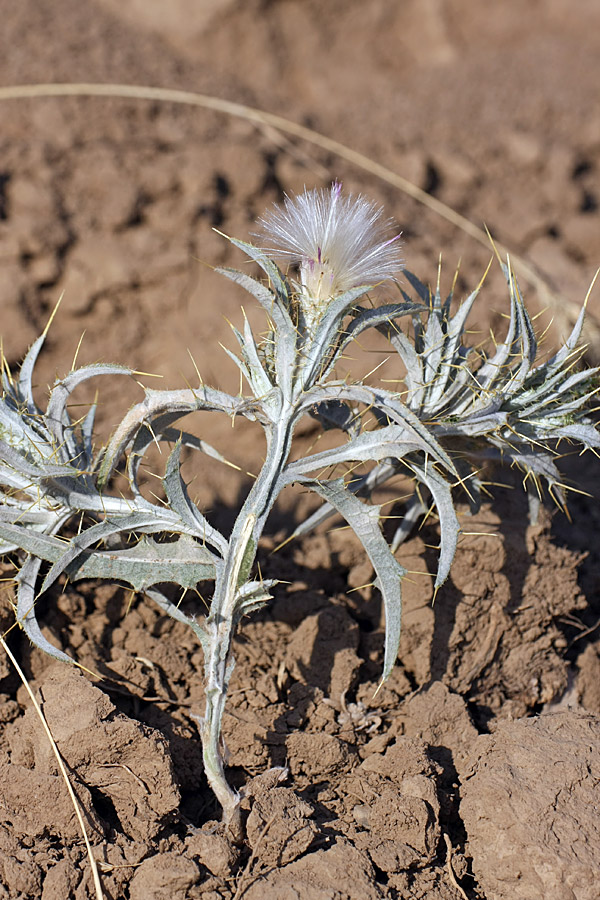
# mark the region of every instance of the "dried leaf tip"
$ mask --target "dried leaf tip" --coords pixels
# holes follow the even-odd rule
[[[301,286],[305,295],[319,305],[352,288],[375,284],[394,277],[402,267],[400,251],[399,233],[394,233],[393,221],[385,217],[382,207],[360,195],[343,195],[341,183],[335,181],[329,189],[306,190],[295,197],[285,196],[283,205],[274,207],[258,220],[260,240],[269,242],[263,247],[264,252],[278,260],[299,265]]]

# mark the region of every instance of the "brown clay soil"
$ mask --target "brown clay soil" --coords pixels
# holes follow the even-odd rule
[[[245,840],[237,845],[216,821],[217,809],[204,779],[195,716],[202,712],[201,650],[185,629],[121,587],[78,582],[39,601],[44,632],[100,678],[51,662],[13,628],[7,638],[34,686],[83,808],[106,898],[138,900],[409,900],[593,900],[599,896],[600,844],[600,507],[595,499],[573,494],[572,523],[549,507],[532,528],[517,480],[463,528],[464,534],[450,578],[432,606],[431,580],[415,573],[407,582],[401,655],[389,681],[375,694],[381,672],[383,615],[363,551],[347,531],[326,529],[275,554],[269,552],[297,519],[304,497],[284,497],[259,554],[263,574],[283,581],[270,608],[242,624],[224,728],[231,779],[244,789]],[[197,90],[278,113],[342,142],[407,178],[491,233],[541,271],[565,301],[558,304],[530,289],[530,306],[554,321],[545,348],[557,340],[600,263],[600,6],[596,0],[513,0],[489,5],[469,0],[174,0],[0,1],[0,85],[43,82],[116,82]],[[82,331],[79,363],[105,359],[162,375],[162,385],[178,387],[196,379],[188,347],[207,382],[236,391],[237,379],[222,350],[243,303],[253,323],[261,322],[249,299],[210,268],[243,261],[213,228],[247,239],[254,218],[286,191],[327,184],[334,177],[384,203],[404,231],[406,263],[423,279],[434,279],[441,250],[448,279],[461,256],[460,295],[477,282],[490,250],[380,178],[306,142],[219,112],[148,101],[69,98],[0,101],[0,327],[6,359],[13,365],[42,330],[60,293],[65,296],[39,364],[39,391],[69,369]],[[81,900],[94,896],[84,844],[46,735],[7,658],[0,660],[0,900]],[[194,481],[197,497],[226,528],[249,479],[216,466]],[[202,434],[250,473],[261,463],[262,443],[254,429],[218,419]],[[500,275],[493,270],[479,306],[478,327],[502,330],[506,305]],[[435,523],[404,544],[399,558],[414,573],[434,567]],[[141,392],[108,382],[101,386],[100,425],[105,431]],[[566,474],[593,495],[598,483],[598,461],[566,459]],[[13,587],[2,584],[0,629],[11,626]],[[590,300],[590,324],[600,311],[600,292]],[[592,327],[590,354],[598,358],[600,347]]]

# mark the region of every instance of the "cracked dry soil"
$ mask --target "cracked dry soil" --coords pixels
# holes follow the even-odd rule
[[[264,576],[286,580],[269,609],[242,623],[224,729],[232,780],[244,788],[245,843],[237,846],[220,826],[203,775],[195,715],[202,711],[201,652],[185,629],[121,587],[92,583],[65,585],[39,602],[44,632],[99,678],[51,663],[13,629],[8,639],[31,681],[72,777],[101,870],[103,889],[110,900],[413,900],[596,900],[600,857],[600,685],[598,502],[573,494],[572,523],[549,510],[530,528],[519,483],[512,484],[465,526],[450,580],[433,603],[430,581],[416,573],[406,582],[403,635],[397,667],[377,695],[383,647],[383,612],[363,552],[347,530],[324,531],[270,555],[308,502],[302,495],[284,495],[259,553]],[[153,3],[1,0],[0,83],[50,81],[113,81],[195,89],[269,109],[337,138],[404,175],[494,234],[545,272],[570,301],[581,302],[600,257],[599,12],[595,0],[505,3],[489,8],[464,0],[387,4],[374,0],[278,0],[215,0],[190,6],[177,0],[166,15]],[[384,203],[404,231],[406,263],[423,279],[434,278],[440,248],[450,271],[462,255],[458,293],[477,283],[489,252],[377,178],[326,152],[217,113],[159,104],[72,99],[2,102],[0,186],[0,329],[8,362],[17,362],[43,328],[60,293],[66,294],[39,366],[40,392],[69,366],[83,330],[79,364],[102,358],[162,374],[164,387],[195,380],[189,346],[207,382],[237,391],[220,347],[243,302],[259,331],[260,320],[246,298],[205,267],[240,262],[212,226],[245,239],[256,216],[282,193],[339,179]],[[93,896],[84,847],[54,758],[23,688],[4,657],[0,661],[0,900],[85,900]],[[211,466],[193,482],[197,497],[224,529],[249,482],[231,470]],[[218,419],[209,437],[245,471],[255,471],[263,449],[251,426]],[[428,525],[401,548],[403,565],[418,574],[434,567],[435,525]],[[504,292],[493,272],[479,311],[478,329],[503,331]],[[112,426],[111,404],[123,410],[140,392],[109,381],[101,386],[99,423],[105,434]],[[565,460],[567,475],[593,495],[598,481],[596,459]],[[0,597],[0,630],[12,626],[12,587],[5,582]],[[569,310],[557,307],[544,351],[559,337]],[[185,597],[186,609],[201,613],[199,598]],[[597,292],[588,305],[593,324],[600,304]],[[548,302],[528,291],[534,311]],[[280,766],[290,769],[284,781],[268,770]],[[313,440],[310,424],[299,439]]]

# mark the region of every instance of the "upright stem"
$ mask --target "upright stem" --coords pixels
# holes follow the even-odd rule
[[[210,613],[204,625],[209,636],[209,646],[206,653],[205,666],[206,701],[201,730],[205,771],[209,783],[223,809],[223,819],[235,828],[240,796],[226,781],[220,736],[228,684],[233,668],[231,645],[238,619],[237,603],[239,590],[247,580],[256,555],[257,544],[266,520],[276,498],[276,483],[288,459],[294,424],[294,409],[286,404],[282,404],[282,409],[267,434],[267,455],[260,473],[249,493],[234,525],[226,558],[217,576]]]

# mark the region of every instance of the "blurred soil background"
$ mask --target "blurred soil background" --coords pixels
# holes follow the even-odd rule
[[[586,900],[597,897],[600,699],[599,500],[573,494],[572,523],[550,509],[529,529],[522,495],[509,489],[467,529],[493,535],[463,538],[452,577],[432,608],[430,582],[420,577],[408,585],[402,651],[394,675],[374,700],[382,658],[382,610],[366,585],[372,574],[348,532],[321,533],[272,557],[265,541],[264,573],[292,582],[270,610],[244,625],[225,730],[231,764],[240,784],[255,776],[248,798],[247,845],[236,848],[217,827],[200,829],[216,813],[202,776],[194,714],[202,710],[199,648],[174,624],[116,586],[70,585],[40,615],[48,634],[76,659],[106,678],[98,687],[77,672],[50,665],[13,629],[9,641],[44,700],[46,715],[78,784],[108,898],[366,900],[375,898]],[[541,330],[549,326],[542,353],[564,336],[600,262],[600,5],[594,0],[511,0],[494,4],[465,0],[52,0],[0,0],[0,87],[51,82],[119,83],[195,91],[273,113],[330,137],[405,178],[491,234],[544,278],[547,292],[520,281]],[[233,345],[228,320],[239,324],[241,304],[260,332],[261,320],[250,299],[211,270],[216,265],[244,265],[241,255],[214,229],[248,240],[257,216],[286,193],[336,180],[381,202],[403,231],[405,264],[425,281],[435,281],[441,252],[443,284],[449,287],[460,259],[459,297],[477,285],[492,252],[381,177],[303,139],[218,111],[155,101],[69,97],[0,100],[0,331],[7,363],[16,365],[64,295],[38,366],[39,392],[70,368],[79,340],[78,364],[103,359],[162,376],[150,386],[181,387],[198,379],[235,392],[239,381],[219,344]],[[92,895],[83,846],[43,736],[8,661],[0,661],[0,900],[82,900]],[[198,417],[204,436],[245,471],[255,472],[262,459],[261,435],[248,425]],[[196,474],[195,495],[224,524],[248,484],[246,476],[216,466]],[[496,263],[479,300],[474,341],[505,328],[506,291]],[[106,434],[141,390],[108,381],[100,386],[100,426]],[[400,559],[410,569],[431,569],[432,526],[404,546]],[[593,495],[598,493],[597,459],[566,459],[565,472]],[[589,299],[589,359],[600,360],[600,288]],[[292,525],[304,498],[288,497],[275,516],[274,531]],[[261,772],[286,762],[292,778],[282,786],[262,783]],[[10,627],[12,586],[3,585],[0,625]]]

